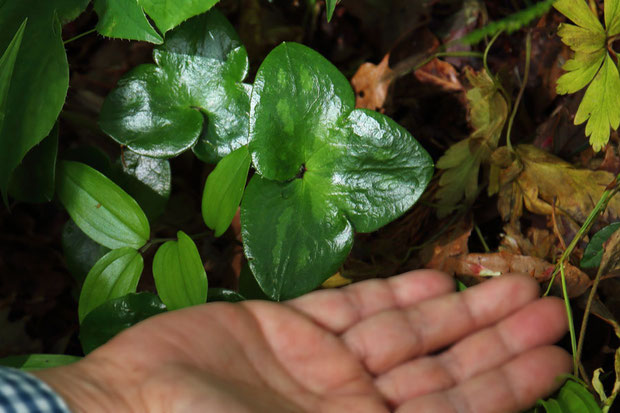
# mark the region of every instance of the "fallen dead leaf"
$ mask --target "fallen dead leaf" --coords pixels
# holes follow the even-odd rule
[[[378,65],[367,63],[362,64],[351,80],[351,82],[356,94],[356,107],[377,110],[382,109],[386,100],[389,87],[393,79],[393,72],[389,66],[389,60],[390,54],[388,53]]]
[[[436,58],[414,72],[415,77],[422,83],[430,83],[439,87],[448,92],[457,92],[464,91],[464,88],[459,79],[458,73],[454,66],[445,61]]]

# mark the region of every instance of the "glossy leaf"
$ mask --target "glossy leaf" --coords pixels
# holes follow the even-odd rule
[[[98,260],[111,250],[97,243],[90,238],[75,224],[73,220],[69,219],[63,227],[61,243],[67,267],[78,283],[82,284],[88,273]]]
[[[213,11],[189,20],[167,35],[164,44],[153,51],[155,63],[138,66],[119,81],[118,87],[106,98],[101,113],[100,123],[103,130],[119,143],[142,155],[161,158],[171,158],[192,147],[197,155],[206,162],[215,162],[232,151],[247,144],[247,139],[250,86],[242,83],[247,74],[248,66],[247,54],[231,25],[218,11]]]
[[[223,234],[230,225],[235,215],[244,192],[250,165],[250,156],[246,145],[231,153],[221,160],[206,180],[202,201],[202,213],[204,221],[207,226],[215,231],[215,236],[218,237]]]
[[[247,299],[244,296],[237,292],[232,290],[221,288],[208,288],[207,302],[230,302],[232,303],[244,301]]]
[[[87,354],[108,341],[122,331],[148,318],[165,312],[166,308],[157,296],[151,293],[144,292],[142,293],[132,293],[107,301],[90,312],[83,321],[80,327],[80,333],[79,337],[84,353]]]
[[[80,229],[95,241],[109,248],[132,247],[136,249],[142,247],[150,237],[150,230],[147,218],[135,200],[105,176],[87,165],[70,161],[63,161],[58,165],[57,178],[57,193],[58,197]]]
[[[269,54],[257,73],[251,101],[249,150],[258,175],[252,178],[242,201],[242,231],[245,251],[251,268],[261,288],[271,299],[278,300],[292,298],[314,289],[337,271],[349,252],[353,241],[353,229],[363,232],[371,232],[399,217],[417,201],[434,172],[431,158],[406,130],[384,115],[365,110],[354,110],[354,94],[346,78],[317,52],[296,43],[283,43]]]
[[[99,18],[96,28],[99,33],[105,36],[123,39],[145,41],[158,44],[163,43],[163,38],[150,24],[142,8],[138,3],[138,0],[94,0],[94,9]]]
[[[580,265],[583,268],[595,268],[600,266],[604,251],[603,244],[610,238],[613,233],[620,229],[620,222],[615,222],[601,229],[592,237],[585,250]]]
[[[340,0],[326,0],[327,21],[330,22],[333,16],[334,11],[336,6],[339,1]]]
[[[26,18],[16,32],[0,58],[0,131],[2,130],[2,126],[6,116],[8,95],[19,50],[20,50],[24,32],[27,24],[27,18]]]
[[[54,1],[21,0],[0,2],[0,53],[4,53],[22,23],[28,19],[14,67],[6,99],[0,104],[5,117],[0,128],[0,191],[5,198],[11,174],[20,163],[28,151],[49,135],[64,104],[68,86],[69,74],[67,59],[61,35],[61,24],[77,16],[86,6],[89,0],[58,0]]]
[[[83,321],[86,315],[99,306],[109,300],[123,296],[129,293],[135,292],[144,266],[143,259],[141,255],[135,250],[131,248],[120,248],[110,252],[97,261],[88,274],[84,282],[79,299],[78,308],[78,314],[80,323]]]
[[[22,162],[14,171],[12,175],[9,187],[9,192],[12,197],[22,202],[40,203],[52,201],[55,191],[55,182],[56,164],[58,148],[58,125],[56,125],[48,137],[28,152]]]
[[[220,0],[139,0],[139,2],[149,16],[155,23],[160,30],[164,34],[184,21],[194,16],[204,13],[213,7]]]
[[[0,359],[0,366],[16,368],[26,371],[30,371],[63,366],[82,360],[82,357],[59,354],[29,354],[27,355],[21,355],[5,357]]]
[[[548,413],[564,412],[593,413],[600,413],[601,410],[591,393],[582,385],[572,380],[567,380],[556,395],[556,396],[547,400],[540,400],[537,405],[541,407]]]
[[[205,270],[197,248],[192,239],[180,230],[177,234],[179,241],[168,241],[159,248],[155,255],[153,263],[153,274],[158,295],[169,310],[173,310],[205,303],[207,298],[208,283]]]
[[[271,300],[263,291],[258,284],[258,283],[247,262],[242,268],[239,277],[239,293],[244,297],[249,300]]]
[[[119,161],[121,172],[117,177],[117,181],[122,188],[137,201],[147,216],[151,219],[158,217],[163,213],[170,196],[171,190],[171,172],[169,160],[152,158],[140,155],[127,149]]]

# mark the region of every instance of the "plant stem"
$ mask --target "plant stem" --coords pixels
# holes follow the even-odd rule
[[[489,42],[483,54],[483,66],[485,70],[488,75],[492,80],[497,89],[501,92],[505,99],[509,107],[511,107],[511,98],[506,91],[503,86],[491,72],[488,66],[488,55],[492,46],[497,39],[503,32],[501,30],[493,36]]]
[[[481,242],[486,253],[490,253],[490,249],[486,242],[480,229],[477,224],[474,224],[474,228]]]
[[[531,44],[532,36],[529,30],[526,36],[526,56],[524,72],[523,78],[520,89],[512,110],[508,124],[506,136],[506,141],[508,149],[512,152],[511,138],[511,134],[514,121],[521,101],[528,81],[530,69],[531,57]]]
[[[86,36],[95,32],[96,32],[96,28],[94,28],[87,31],[77,35],[63,42],[64,45],[68,45],[67,44]]]
[[[571,340],[571,348],[573,356],[573,374],[579,374],[577,354],[577,343],[571,307],[566,284],[565,269],[565,263],[563,262],[560,268],[561,274],[561,278],[562,288],[565,306],[569,328],[569,332]]]

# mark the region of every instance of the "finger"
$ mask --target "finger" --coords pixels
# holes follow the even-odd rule
[[[442,272],[431,270],[418,270],[401,275],[384,279],[375,279],[353,284],[344,288],[318,291],[287,302],[286,304],[308,315],[314,322],[331,331],[338,334],[346,330],[359,321],[379,312],[390,309],[403,308],[427,299],[455,291],[455,286],[453,278]]]
[[[501,367],[472,378],[452,389],[427,395],[407,401],[398,407],[396,413],[413,413],[434,412],[449,413],[454,412],[481,413],[518,412],[531,406],[539,399],[550,394],[560,386],[561,382],[557,377],[570,371],[571,359],[567,352],[557,347],[549,346],[536,348],[520,356]]]
[[[566,315],[563,303],[560,299],[548,297],[531,303],[514,314],[495,325],[466,338],[438,356],[426,357],[408,362],[393,369],[376,379],[377,388],[392,405],[398,405],[412,398],[431,393],[449,389],[474,376],[498,367],[506,363],[520,354],[537,347],[554,343],[565,334],[567,327]],[[410,384],[416,382],[416,387]]]
[[[380,374],[411,358],[418,357],[443,348],[480,329],[488,326],[511,314],[539,296],[539,285],[530,277],[512,275],[491,280],[459,293],[455,293],[420,302],[406,309],[395,309],[381,312],[362,321],[345,332],[342,336],[345,343],[362,361],[371,373]]]

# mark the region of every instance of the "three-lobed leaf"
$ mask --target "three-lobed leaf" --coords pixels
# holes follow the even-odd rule
[[[242,202],[242,232],[246,256],[259,285],[271,299],[279,300],[295,297],[315,288],[337,271],[352,247],[354,229],[363,232],[373,231],[402,215],[418,199],[434,171],[430,157],[407,131],[385,116],[374,112],[354,109],[355,99],[349,82],[335,67],[315,51],[296,43],[284,43],[273,50],[264,61],[257,74],[251,98],[249,151],[258,174],[251,179]]]
[[[57,196],[63,204],[71,217],[84,233],[97,242],[111,249],[126,247],[140,248],[146,243],[150,235],[149,223],[144,213],[135,200],[109,179],[105,176],[87,165],[71,161],[61,161],[58,167],[57,176]]]
[[[230,225],[235,215],[243,195],[250,166],[251,161],[247,146],[243,146],[229,154],[219,162],[213,172],[209,175],[205,184],[202,201],[202,213],[204,221],[207,226],[215,231],[215,236],[218,237],[223,234]]]
[[[111,251],[98,260],[97,262],[89,272],[85,280],[80,294],[78,306],[78,313],[80,324],[88,314],[102,304],[109,300],[123,296],[129,293],[135,292],[144,266],[143,259],[141,255],[134,249],[126,247]]]
[[[169,241],[160,246],[155,255],[153,262],[153,274],[158,295],[169,310],[173,310],[205,303],[207,298],[208,284],[206,273],[197,248],[193,240],[180,230],[177,234],[178,241]]]
[[[79,337],[84,353],[87,354],[108,341],[122,331],[148,318],[165,312],[166,308],[158,297],[151,293],[143,292],[141,293],[130,293],[114,299],[109,300],[99,306],[93,310],[85,317],[80,326],[80,332]]]
[[[168,34],[163,45],[155,49],[153,55],[156,63],[138,66],[119,81],[118,87],[108,95],[102,108],[100,122],[102,129],[119,143],[142,155],[160,158],[173,157],[190,148],[205,162],[216,162],[232,151],[247,144],[247,139],[250,85],[241,83],[247,74],[249,66],[247,54],[230,23],[216,9],[189,20]]]

